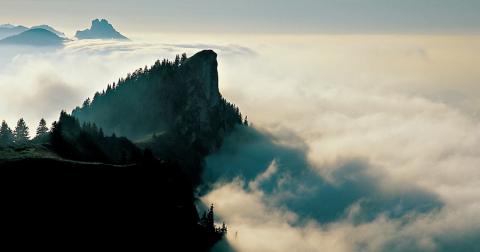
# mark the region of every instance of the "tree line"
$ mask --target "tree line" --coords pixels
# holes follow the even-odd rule
[[[13,131],[6,122],[7,121],[2,121],[0,129],[0,147],[16,146],[28,144],[31,141],[41,140],[48,136],[49,132],[50,132],[45,120],[42,118],[39,123],[38,128],[37,126],[35,137],[31,140],[30,137],[29,128],[23,118],[20,118],[17,123]]]
[[[207,212],[205,211],[200,219],[199,224],[204,228],[205,228],[208,233],[213,234],[219,236],[224,236],[227,234],[228,230],[226,225],[224,221],[221,227],[215,225],[214,216],[214,206],[212,203],[210,207]]]

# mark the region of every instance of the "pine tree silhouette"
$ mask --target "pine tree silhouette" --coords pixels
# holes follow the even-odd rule
[[[1,147],[10,146],[13,144],[14,139],[13,132],[5,121],[2,121],[2,123],[0,129],[0,145]]]
[[[180,64],[183,65],[187,59],[187,54],[185,53],[183,53],[180,60]]]
[[[215,205],[211,204],[209,211],[207,215],[207,224],[206,226],[209,231],[213,232],[215,231],[214,216],[214,206]]]
[[[228,230],[227,231],[227,227],[225,223],[226,222],[223,222],[221,230],[221,233],[224,235],[226,235]]]
[[[18,122],[13,134],[14,136],[14,140],[15,144],[22,145],[28,143],[29,139],[29,129],[25,122],[23,118],[21,118]]]
[[[48,132],[49,129],[48,128],[46,125],[46,121],[42,118],[39,123],[39,124],[38,128],[37,126],[36,137],[41,137],[45,136]]]

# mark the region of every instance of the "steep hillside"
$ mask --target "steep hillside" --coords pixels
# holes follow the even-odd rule
[[[52,158],[25,158],[10,160],[0,160],[0,197],[2,201],[2,213],[5,218],[0,229],[13,236],[18,233],[29,236],[29,242],[37,247],[62,248],[91,248],[92,246],[112,249],[129,247],[142,250],[147,249],[186,251],[207,251],[215,242],[221,238],[221,234],[214,233],[200,224],[198,214],[194,202],[193,191],[191,185],[174,163],[169,163],[153,160],[136,164],[123,166],[94,163],[77,162]]]

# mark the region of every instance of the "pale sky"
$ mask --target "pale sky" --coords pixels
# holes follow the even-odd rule
[[[87,28],[93,18],[106,18],[122,31],[126,33],[145,32],[232,32],[315,33],[478,33],[480,29],[480,1],[476,0],[311,0],[288,1],[284,0],[244,0],[240,1],[220,0],[184,0],[172,1],[154,0],[118,1],[108,0],[101,1],[93,0],[74,1],[54,0],[0,0],[0,23],[9,23],[31,25],[46,23],[68,33],[73,33],[77,30]]]

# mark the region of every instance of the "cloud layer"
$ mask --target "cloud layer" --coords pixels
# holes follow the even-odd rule
[[[186,51],[190,56],[199,49],[215,48],[219,54],[220,88],[225,97],[239,106],[253,124],[253,129],[235,132],[216,155],[208,157],[205,177],[212,187],[203,189],[203,202],[215,203],[217,212],[229,225],[228,243],[232,249],[243,251],[479,251],[475,238],[479,236],[480,216],[480,127],[478,113],[480,89],[478,85],[480,61],[475,53],[480,50],[480,37],[402,36],[224,36],[213,37],[192,35],[139,43],[126,43],[94,41],[73,41],[62,49],[47,52],[31,50],[22,52],[0,51],[0,119],[6,119],[12,127],[18,118],[25,117],[31,129],[42,116],[50,122],[56,119],[61,109],[69,110],[127,73],[162,58]]]
[[[236,65],[235,69],[224,71],[226,82],[224,93],[242,107],[256,128],[268,133],[253,140],[236,136],[218,153],[209,158],[206,178],[223,172],[224,176],[212,192],[204,197],[204,201],[216,203],[218,211],[233,230],[228,237],[232,247],[240,251],[475,251],[479,246],[474,237],[479,235],[478,222],[480,215],[479,179],[480,147],[478,112],[478,73],[471,68],[480,62],[470,53],[478,50],[477,37],[439,37],[348,36],[312,38],[309,42],[285,38],[277,43],[265,43],[256,58],[232,60],[229,65]],[[261,141],[262,137],[271,143],[266,144]]]

